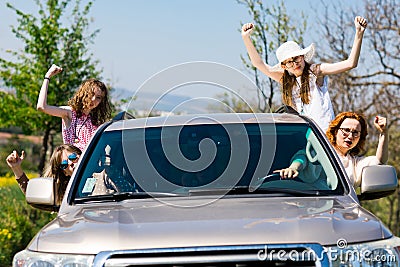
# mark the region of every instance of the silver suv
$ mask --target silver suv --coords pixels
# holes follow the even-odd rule
[[[360,206],[359,199],[375,199],[391,194],[397,187],[396,171],[390,166],[373,166],[364,169],[359,196],[351,185],[337,156],[321,130],[308,118],[292,114],[231,114],[188,115],[137,119],[126,119],[126,114],[120,114],[116,119],[100,128],[82,156],[60,206],[55,206],[53,179],[45,178],[32,179],[29,183],[26,198],[31,205],[39,208],[58,210],[58,216],[38,233],[25,250],[16,254],[13,263],[14,267],[94,266],[330,266],[400,266],[400,239],[396,237],[372,214]],[[311,169],[302,173],[295,179],[282,179],[273,171],[289,166],[292,156],[300,152],[305,153]]]

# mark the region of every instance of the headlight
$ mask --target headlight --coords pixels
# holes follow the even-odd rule
[[[352,266],[375,267],[375,266],[390,267],[398,267],[400,260],[400,238],[396,237],[389,238],[391,239],[372,242],[348,245],[345,239],[341,239],[337,241],[337,246],[328,248],[325,252],[327,252],[333,267]]]
[[[64,254],[42,253],[34,252],[26,250],[19,252],[14,256],[13,263],[13,267],[87,267],[91,266],[93,262],[94,256],[88,255],[80,255]]]

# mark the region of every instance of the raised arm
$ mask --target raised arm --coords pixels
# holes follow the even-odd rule
[[[70,117],[70,111],[67,109],[61,107],[53,106],[47,104],[47,95],[48,87],[50,80],[50,78],[59,73],[63,70],[59,67],[57,65],[53,64],[47,72],[44,78],[41,89],[39,95],[37,105],[37,110],[38,110],[50,115],[59,117],[64,118]]]
[[[354,39],[352,48],[349,56],[346,60],[335,63],[322,63],[320,67],[321,75],[335,74],[347,71],[353,68],[357,67],[359,59],[364,32],[367,26],[367,22],[366,19],[360,16],[356,16],[354,22],[356,31]]]
[[[25,194],[27,185],[29,181],[29,180],[22,169],[21,164],[25,156],[25,154],[23,150],[20,157],[16,150],[14,150],[6,159],[6,162],[13,172],[15,176],[16,181],[17,181],[22,192]]]
[[[251,33],[254,29],[254,25],[251,23],[247,23],[242,26],[241,36],[242,35],[243,40],[251,61],[252,65],[258,69],[263,73],[272,79],[278,82],[280,82],[281,76],[282,78],[283,73],[284,72],[280,71],[273,70],[271,66],[266,64],[262,59],[254,46],[254,45],[250,37]]]
[[[377,149],[376,154],[376,156],[380,163],[384,164],[387,162],[388,158],[388,141],[389,137],[388,136],[387,121],[385,117],[377,116],[376,116],[374,120],[374,124],[380,133]]]

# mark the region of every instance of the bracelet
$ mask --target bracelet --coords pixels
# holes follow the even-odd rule
[[[48,77],[44,77],[44,79],[46,79],[50,81],[50,78]]]

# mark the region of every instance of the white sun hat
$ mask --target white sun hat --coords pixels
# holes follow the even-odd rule
[[[315,46],[313,43],[309,46],[303,49],[295,42],[293,41],[288,41],[284,43],[276,50],[276,55],[279,62],[274,68],[276,67],[280,67],[281,63],[290,58],[298,56],[303,55],[306,62],[310,63],[315,51]]]

